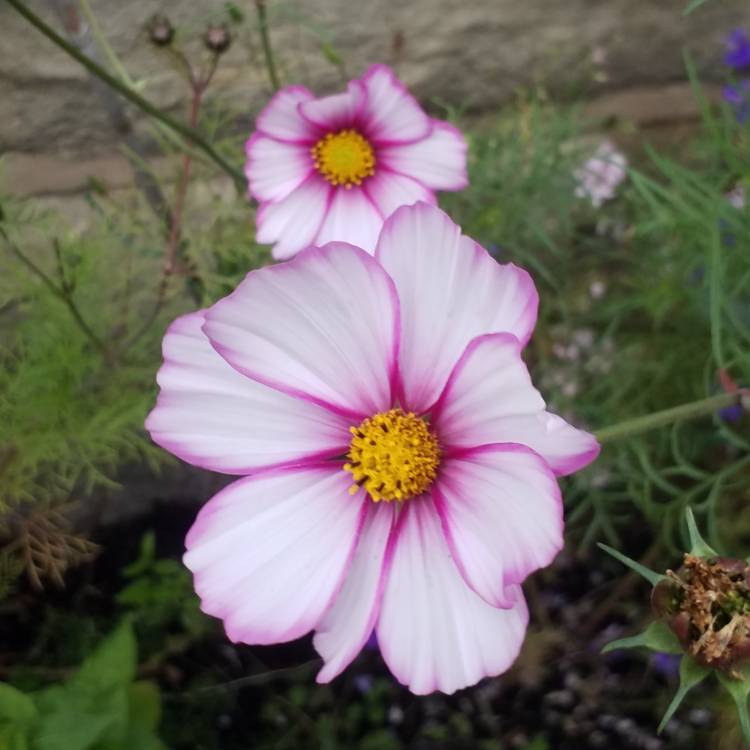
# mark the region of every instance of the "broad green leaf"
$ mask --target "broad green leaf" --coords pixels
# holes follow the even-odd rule
[[[691,545],[690,554],[699,557],[712,557],[717,556],[717,552],[708,545],[702,537],[697,527],[692,509],[688,506],[685,510],[685,517],[688,529],[689,537]]]
[[[682,653],[683,650],[677,638],[663,621],[654,621],[640,634],[630,637],[619,639],[608,644],[602,648],[602,653],[608,653],[615,650],[641,647],[645,647],[654,651],[673,654]]]
[[[667,576],[655,572],[628,557],[611,547],[599,542],[597,546],[634,571],[650,582],[654,586],[662,580]]]
[[[84,662],[82,666],[70,681],[70,688],[97,693],[113,688],[130,684],[134,680],[137,663],[137,646],[130,622],[126,619],[112,632]]]
[[[31,698],[15,688],[6,683],[0,683],[0,724],[2,719],[11,719],[15,722],[24,723],[33,721],[37,714],[37,711]]]
[[[680,684],[678,689],[658,727],[657,732],[660,733],[669,721],[679,706],[689,690],[704,679],[712,670],[700,665],[688,656],[684,656],[681,661],[679,673],[680,679]]]
[[[153,731],[157,728],[161,715],[161,698],[158,686],[152,681],[137,681],[130,687],[129,696],[129,711],[131,723],[142,725],[146,729]]]

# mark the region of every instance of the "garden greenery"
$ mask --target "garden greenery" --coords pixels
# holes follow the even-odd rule
[[[683,514],[692,507],[711,546],[743,558],[750,548],[750,430],[737,393],[750,382],[750,206],[726,199],[731,190],[750,188],[750,133],[731,106],[709,105],[687,61],[703,121],[689,148],[667,154],[639,142],[630,149],[631,166],[616,198],[598,209],[577,193],[576,171],[597,147],[596,128],[574,108],[551,102],[543,90],[525,91],[499,114],[475,119],[450,110],[439,115],[461,125],[469,141],[469,188],[440,196],[440,204],[458,225],[502,262],[514,262],[533,273],[541,298],[539,323],[525,357],[536,382],[555,411],[596,433],[605,445],[599,460],[584,472],[564,481],[568,547],[585,553],[599,540],[655,567],[692,546]],[[29,583],[39,590],[61,584],[68,569],[93,559],[98,548],[70,519],[116,486],[129,465],[145,462],[155,473],[172,459],[147,438],[142,423],[154,400],[163,331],[178,314],[210,305],[233,290],[249,270],[271,263],[269,248],[253,241],[252,214],[237,167],[221,168],[241,152],[243,135],[230,127],[237,112],[222,102],[200,100],[200,119],[178,127],[161,115],[153,133],[163,152],[176,158],[174,173],[158,180],[141,154],[130,152],[137,172],[151,176],[168,209],[163,210],[139,190],[114,193],[93,182],[86,193],[89,213],[85,229],[72,226],[64,215],[2,193],[0,202],[0,598],[7,603]],[[22,671],[0,687],[0,745],[11,750],[164,747],[157,728],[163,710],[170,736],[179,736],[179,716],[232,704],[188,695],[182,705],[162,707],[157,684],[137,678],[136,634],[141,642],[141,662],[155,669],[213,634],[213,624],[198,611],[186,571],[173,560],[157,559],[152,536],[145,536],[138,559],[125,568],[115,607],[82,642],[83,666],[76,671],[68,653],[61,656],[68,673],[41,680]],[[287,722],[281,746],[296,747],[312,732],[322,743],[355,742],[363,716],[337,711],[330,692],[307,685],[312,669],[302,664],[300,685],[293,682],[262,710],[265,739],[273,736],[279,715]],[[626,428],[632,418],[703,400],[716,407],[645,430]],[[379,679],[357,708],[375,726],[384,721],[383,701],[394,689]],[[260,38],[273,88],[278,88],[279,66],[273,60],[266,3],[258,1]],[[388,731],[373,729],[363,748],[396,748]],[[456,710],[435,737],[468,731]],[[251,22],[231,3],[226,21],[232,32]],[[329,39],[320,44],[329,62],[346,70]],[[51,632],[67,633],[56,614],[44,615]],[[109,74],[116,90],[132,89],[113,68]],[[222,64],[216,51],[208,53],[212,66]],[[215,688],[221,677],[192,689]],[[528,749],[546,747],[541,736]],[[204,746],[219,747],[212,734]]]

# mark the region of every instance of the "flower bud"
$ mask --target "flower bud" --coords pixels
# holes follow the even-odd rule
[[[151,17],[146,26],[151,42],[157,46],[168,46],[172,43],[175,31],[169,19],[165,16],[161,14],[156,14]]]
[[[232,39],[229,29],[225,24],[208,26],[204,36],[204,44],[209,50],[217,54],[222,54],[230,47]]]

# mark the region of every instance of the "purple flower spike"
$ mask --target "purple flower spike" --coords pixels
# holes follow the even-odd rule
[[[742,70],[750,68],[750,40],[743,29],[739,28],[733,31],[726,41],[727,50],[724,58],[725,64],[736,70]]]

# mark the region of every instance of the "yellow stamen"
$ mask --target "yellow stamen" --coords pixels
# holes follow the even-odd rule
[[[333,185],[340,185],[348,189],[353,185],[360,185],[364,179],[374,174],[375,158],[373,149],[369,142],[359,133],[351,129],[346,129],[336,133],[329,133],[314,145],[311,152],[315,166],[322,176]]]
[[[405,413],[400,409],[391,409],[364,420],[359,426],[349,428],[353,436],[348,455],[349,461],[343,468],[352,473],[355,483],[350,489],[351,494],[355,494],[360,487],[364,487],[373,501],[402,501],[423,493],[429,488],[436,476],[440,461],[440,449],[437,439],[424,420],[412,413]]]

